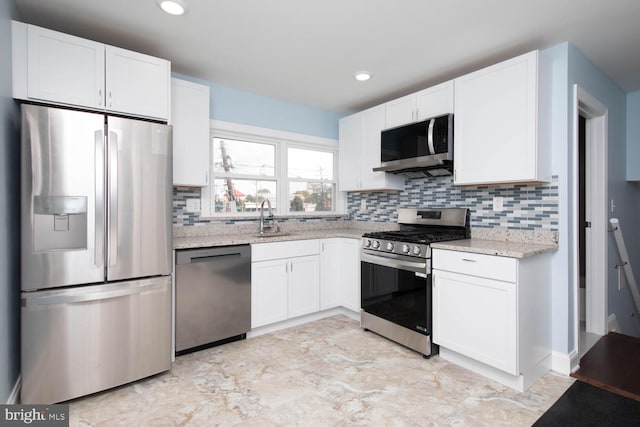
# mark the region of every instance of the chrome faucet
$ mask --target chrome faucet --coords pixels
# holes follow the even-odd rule
[[[277,224],[272,212],[272,207],[270,202],[268,198],[265,198],[260,206],[260,219],[259,230],[260,234],[263,234],[265,229],[271,229],[275,227],[276,233],[278,230]],[[265,226],[264,209],[264,205],[266,201],[268,208],[268,218],[271,218],[271,225],[266,227]]]

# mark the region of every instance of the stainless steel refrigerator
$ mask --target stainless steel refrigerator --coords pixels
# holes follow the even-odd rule
[[[89,112],[22,104],[21,275],[21,360],[22,380],[21,403],[46,404],[64,401],[140,379],[169,369],[171,354],[172,192],[172,127],[162,124]]]

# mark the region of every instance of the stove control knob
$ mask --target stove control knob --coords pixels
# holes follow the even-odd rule
[[[366,239],[364,242],[364,247],[367,248],[371,247],[372,242],[370,241],[372,240]]]
[[[411,249],[409,245],[405,244],[403,244],[401,250],[403,253],[407,253],[407,254],[409,253]]]
[[[372,243],[372,248],[375,249],[379,249],[380,247],[380,242],[376,240],[375,239]]]
[[[394,248],[394,243],[390,242],[389,241],[386,245],[386,249],[389,251],[392,251]]]
[[[414,255],[419,255],[421,254],[421,250],[420,246],[414,246],[412,251]]]

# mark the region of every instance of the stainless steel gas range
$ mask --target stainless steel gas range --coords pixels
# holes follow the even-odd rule
[[[416,351],[428,357],[437,352],[437,346],[431,341],[432,329],[431,243],[450,240],[470,238],[469,210],[464,208],[422,209],[398,209],[399,230],[364,234],[362,239],[361,260],[361,326],[366,330],[370,330]]]

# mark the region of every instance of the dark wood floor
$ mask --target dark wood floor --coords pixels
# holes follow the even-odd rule
[[[612,392],[640,401],[640,338],[633,337],[613,332],[610,332],[595,344],[580,361],[580,368],[572,376],[580,380]]]

